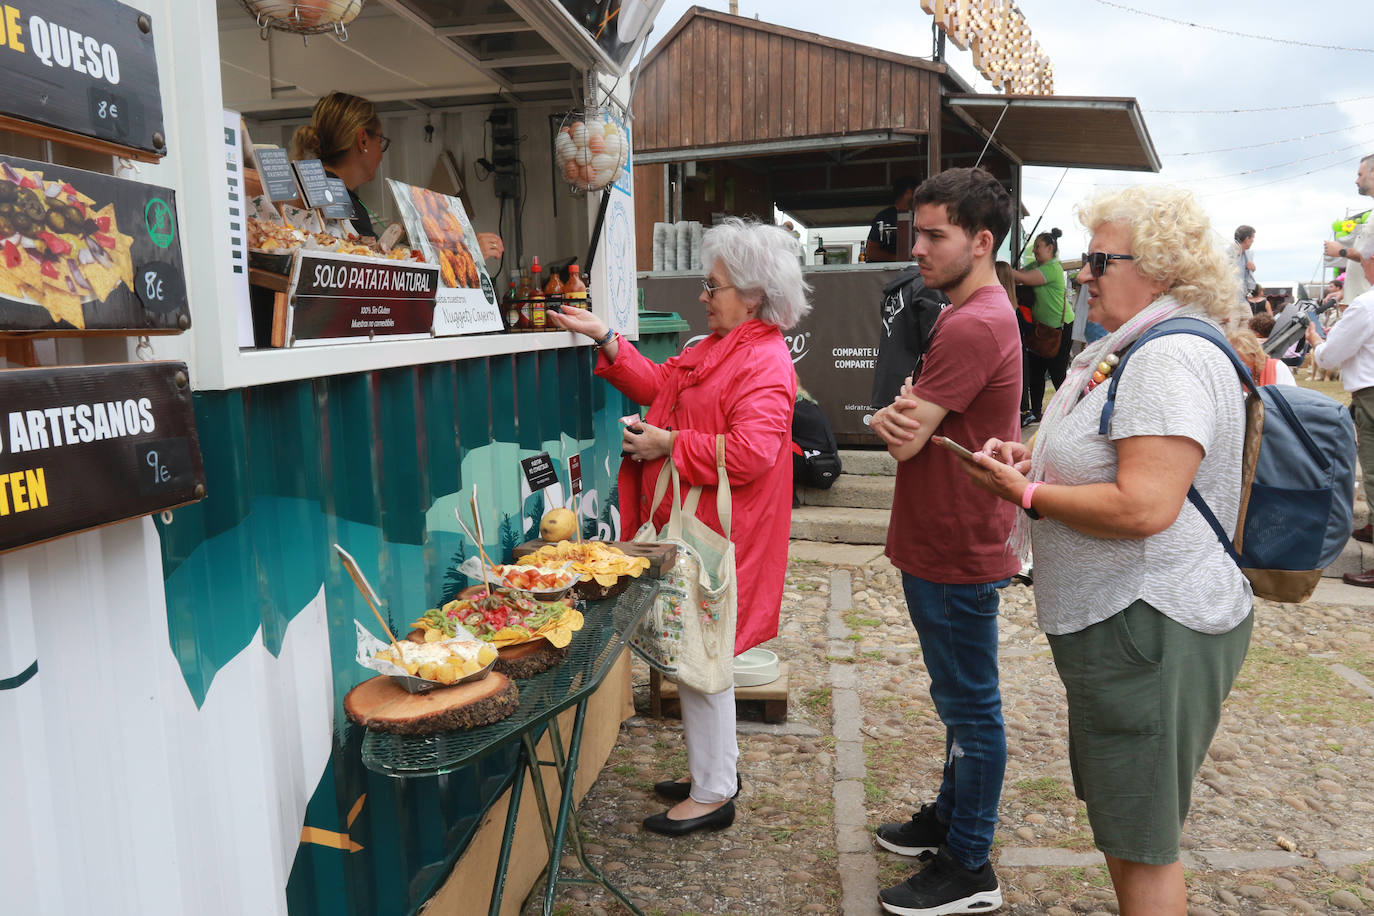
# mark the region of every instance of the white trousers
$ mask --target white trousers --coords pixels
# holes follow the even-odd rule
[[[733,686],[718,694],[707,695],[679,683],[678,687],[691,783],[691,798],[699,803],[712,804],[731,799],[738,789],[737,761],[739,753],[736,735],[736,710]]]

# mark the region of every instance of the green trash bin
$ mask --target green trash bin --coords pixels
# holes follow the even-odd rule
[[[657,363],[661,363],[680,352],[682,344],[681,333],[690,329],[690,325],[676,313],[646,310],[641,309],[638,313],[639,339],[635,345],[646,357]]]

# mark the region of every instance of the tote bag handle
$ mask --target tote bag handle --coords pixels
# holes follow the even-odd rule
[[[680,476],[670,453],[665,464],[660,470],[656,481],[654,496],[649,509],[649,521],[666,494],[669,476],[673,484],[673,499],[670,519],[667,527],[668,537],[681,537],[682,518],[694,516],[698,505],[702,486],[695,486],[690,489],[685,504],[681,497]],[[732,526],[732,496],[725,463],[725,435],[716,434],[716,454],[718,475],[717,494],[717,509],[724,536],[730,538]]]

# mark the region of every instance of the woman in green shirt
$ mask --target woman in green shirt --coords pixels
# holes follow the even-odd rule
[[[1034,265],[1012,272],[1016,283],[1034,288],[1035,299],[1032,309],[1032,318],[1039,323],[1062,329],[1059,349],[1053,358],[1043,358],[1027,350],[1023,351],[1023,377],[1025,389],[1022,397],[1023,425],[1037,422],[1042,412],[1046,373],[1057,388],[1063,383],[1069,361],[1069,352],[1072,341],[1071,328],[1075,317],[1066,297],[1065,274],[1058,258],[1058,240],[1063,232],[1055,228],[1037,236],[1033,245]]]

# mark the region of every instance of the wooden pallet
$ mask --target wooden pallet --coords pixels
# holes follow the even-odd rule
[[[764,722],[775,723],[786,722],[788,713],[789,677],[788,662],[779,662],[779,677],[768,684],[751,687],[735,687],[735,703],[761,703]],[[663,677],[661,673],[650,668],[650,714],[656,717],[680,717],[681,711],[677,685]]]

